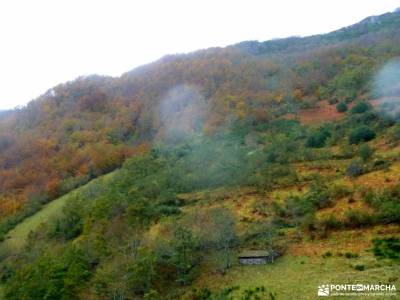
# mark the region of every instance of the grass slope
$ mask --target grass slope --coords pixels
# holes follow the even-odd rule
[[[263,286],[277,294],[277,299],[317,299],[317,287],[322,284],[338,284],[369,283],[390,282],[399,286],[399,280],[398,275],[400,272],[400,266],[386,261],[377,262],[370,253],[363,253],[360,258],[354,259],[348,259],[344,257],[335,257],[325,258],[320,257],[298,256],[287,255],[280,258],[272,265],[249,266],[236,266],[224,275],[215,274],[204,278],[204,282],[198,284],[198,286],[206,285],[210,287],[218,289],[229,286],[238,286],[242,289]],[[363,265],[367,268],[363,271],[354,270],[354,265]],[[349,297],[336,297],[339,299],[354,299]],[[385,297],[372,297],[375,299],[385,299]],[[398,295],[390,299],[400,299]],[[361,297],[353,297],[357,299]]]
[[[50,218],[56,217],[61,214],[66,201],[69,197],[70,193],[49,203],[43,207],[40,211],[29,217],[19,224],[7,234],[5,242],[1,244],[0,253],[2,249],[15,250],[21,249],[24,246],[26,239],[31,231],[33,231],[38,228],[38,226]]]
[[[117,171],[115,171],[93,180],[85,185],[57,199],[52,201],[46,205],[39,211],[33,215],[27,218],[13,229],[9,231],[4,242],[0,244],[0,256],[17,252],[22,249],[26,242],[28,236],[31,231],[35,231],[40,225],[48,220],[59,217],[62,213],[62,210],[66,202],[80,193],[90,188],[96,184],[105,184]]]

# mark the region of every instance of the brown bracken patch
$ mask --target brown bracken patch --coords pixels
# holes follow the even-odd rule
[[[380,237],[398,235],[400,231],[400,227],[397,225],[387,225],[385,226],[377,226],[369,228],[338,231],[331,232],[328,237],[323,239],[319,238],[312,240],[307,236],[304,237],[302,241],[293,243],[288,247],[288,253],[295,256],[306,256],[313,257],[320,256],[329,251],[334,255],[343,254],[347,252],[357,253],[359,254],[366,250],[371,248],[373,238]]]
[[[295,119],[299,120],[301,124],[318,124],[331,121],[336,121],[345,117],[345,113],[339,113],[336,109],[336,105],[330,105],[326,100],[316,103],[315,108],[304,109],[300,110],[297,115],[291,114],[287,115],[286,118],[291,119]]]

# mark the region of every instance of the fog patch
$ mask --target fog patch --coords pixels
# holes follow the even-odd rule
[[[400,115],[400,57],[391,60],[382,67],[377,74],[374,79],[373,90],[373,97],[379,99],[379,103],[377,107],[380,112],[391,115],[396,117]]]
[[[207,103],[205,99],[196,87],[191,85],[179,85],[169,90],[160,102],[159,117],[161,127],[159,133],[158,137],[168,143],[175,143],[193,135],[201,135],[203,130],[204,118],[205,118]]]

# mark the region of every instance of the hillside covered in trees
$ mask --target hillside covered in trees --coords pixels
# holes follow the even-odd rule
[[[139,67],[118,77],[88,76],[54,87],[22,108],[0,113],[0,280],[5,299],[228,299],[293,299],[294,295],[273,283],[269,286],[259,278],[253,279],[259,286],[249,285],[238,273],[235,255],[245,249],[266,249],[284,263],[279,274],[295,264],[301,269],[303,264],[292,257],[317,257],[333,268],[352,259],[360,261],[342,266],[345,275],[362,281],[375,279],[368,270],[388,275],[383,279],[399,284],[398,272],[400,221],[400,11],[365,19],[357,24],[326,34],[301,38],[297,37],[261,42],[249,41],[222,48],[215,48],[184,54],[166,56],[153,63]],[[67,200],[60,215],[50,217],[26,234],[26,240],[13,248],[11,231],[53,201]],[[320,272],[321,266],[313,260],[310,269]],[[274,266],[264,274],[274,278]],[[377,258],[383,259],[379,266],[374,264]]]

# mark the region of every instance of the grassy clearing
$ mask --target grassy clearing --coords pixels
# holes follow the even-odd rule
[[[239,286],[242,288],[253,288],[259,286],[264,286],[270,291],[277,292],[277,299],[317,299],[317,285],[326,284],[375,283],[384,282],[388,282],[399,285],[400,265],[391,263],[386,261],[378,262],[368,253],[366,256],[355,259],[348,259],[344,257],[318,258],[312,258],[305,256],[293,256],[287,255],[277,260],[275,264],[270,265],[250,266],[234,266],[226,275],[214,274],[208,274],[197,282],[198,287],[207,286],[214,289],[218,289],[229,286]],[[366,269],[363,271],[354,270],[354,266],[358,264],[365,265]],[[375,296],[374,299],[384,299]],[[344,299],[353,299],[347,297]]]
[[[277,299],[317,299],[317,287],[322,284],[385,283],[400,285],[400,264],[386,260],[377,260],[368,249],[371,245],[370,241],[376,230],[372,230],[369,234],[362,234],[361,229],[356,232],[342,232],[332,235],[329,239],[323,240],[319,243],[315,241],[308,241],[302,242],[298,245],[292,245],[290,251],[271,265],[247,266],[236,265],[224,275],[215,271],[215,261],[211,256],[204,266],[202,277],[194,284],[198,287],[207,287],[218,290],[230,286],[238,286],[242,289],[264,286],[268,291],[277,292]],[[359,254],[357,258],[346,258],[346,252]],[[326,252],[331,251],[330,257],[324,258],[321,254]],[[363,271],[356,270],[356,266],[363,266]],[[295,251],[299,246],[304,251]],[[400,299],[399,295],[389,299]],[[382,297],[374,297],[374,299],[386,299]],[[353,299],[348,296],[342,299]]]

